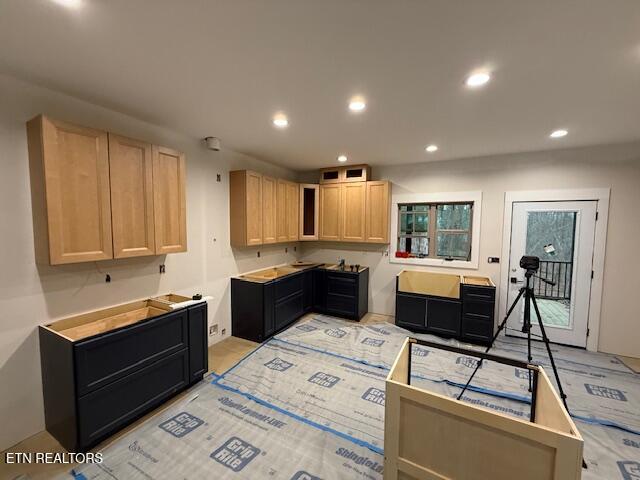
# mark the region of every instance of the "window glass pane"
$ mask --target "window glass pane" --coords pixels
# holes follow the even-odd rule
[[[414,215],[414,231],[424,233],[428,232],[428,222],[429,224],[428,215],[426,212],[422,213],[423,212],[416,212]]]
[[[428,238],[424,237],[412,237],[411,252],[412,256],[419,257],[423,257],[428,256]]]
[[[413,205],[413,211],[418,211],[423,212],[428,210],[428,205],[424,204],[420,204],[416,205]]]
[[[465,234],[441,232],[437,232],[437,256],[440,257],[450,258],[467,259],[470,257],[470,235],[465,233]]]
[[[413,220],[414,218],[412,213],[401,213],[400,226],[400,232],[403,234],[411,234],[413,231]]]
[[[442,204],[437,206],[437,226],[438,230],[442,229],[449,230],[469,230],[471,223],[471,211],[472,209],[470,204]]]

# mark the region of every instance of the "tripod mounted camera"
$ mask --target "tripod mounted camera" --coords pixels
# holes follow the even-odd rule
[[[516,298],[508,310],[506,316],[500,324],[485,352],[488,353],[493,347],[495,342],[501,331],[505,329],[508,320],[521,298],[524,298],[524,310],[522,332],[527,334],[527,360],[530,365],[532,361],[531,344],[531,307],[532,303],[536,315],[541,333],[542,340],[545,344],[561,399],[568,413],[567,397],[564,391],[550,346],[550,342],[545,329],[537,303],[532,284],[532,278],[537,278],[548,285],[555,286],[556,282],[542,277],[537,274],[539,269],[540,261],[539,257],[533,256],[523,256],[520,260],[519,264],[525,271],[525,285],[520,288]],[[480,359],[469,379],[456,399],[460,400],[472,381],[477,372],[480,368],[484,359]],[[533,389],[531,371],[529,371],[529,392],[535,393]],[[583,459],[583,468],[586,468],[586,464]]]

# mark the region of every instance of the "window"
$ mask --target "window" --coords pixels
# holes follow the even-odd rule
[[[398,242],[395,256],[401,258],[426,258],[470,261],[471,257],[473,202],[462,203],[398,203]]]

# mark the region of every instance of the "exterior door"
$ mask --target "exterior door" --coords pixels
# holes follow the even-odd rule
[[[587,337],[597,202],[593,201],[558,201],[554,202],[518,202],[513,204],[513,210],[509,267],[507,309],[517,297],[520,288],[525,285],[525,272],[519,265],[520,258],[525,255],[540,257],[540,267],[536,277],[531,278],[531,282],[546,332],[552,342],[586,348]],[[506,335],[522,336],[524,302],[522,298],[507,321]],[[531,310],[532,335],[535,340],[541,334],[533,304]],[[545,278],[556,285],[550,285],[537,277]]]

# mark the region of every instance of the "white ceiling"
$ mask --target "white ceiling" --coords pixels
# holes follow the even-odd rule
[[[225,0],[84,0],[80,9],[68,9],[48,0],[0,0],[0,70],[197,137],[220,136],[224,146],[300,170],[335,164],[337,153],[346,153],[352,163],[400,164],[640,139],[640,0]],[[483,89],[471,91],[464,87],[465,75],[477,68],[491,68],[494,79]],[[363,115],[349,114],[346,103],[353,94],[365,95],[368,105]],[[287,113],[291,124],[287,130],[274,129],[270,119],[278,109]],[[569,136],[552,141],[547,135],[556,128],[568,128]],[[433,142],[441,148],[436,154],[425,154],[424,147]]]

